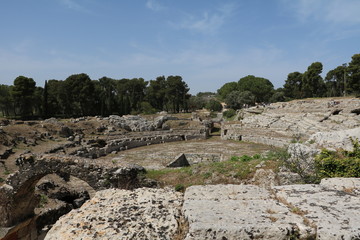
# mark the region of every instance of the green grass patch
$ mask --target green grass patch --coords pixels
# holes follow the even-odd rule
[[[252,178],[257,168],[255,167],[261,162],[265,160],[260,154],[252,157],[245,155],[239,157],[233,157],[227,161],[207,163],[202,163],[187,167],[181,168],[171,168],[156,170],[148,170],[145,176],[148,178],[156,180],[163,186],[174,186],[175,190],[182,191],[187,187],[194,185],[217,184],[238,184],[245,180],[248,180]],[[277,168],[279,165],[277,161],[273,160],[266,160],[264,168]]]
[[[40,195],[40,200],[38,206],[39,208],[43,208],[48,202],[49,201],[47,196],[43,194]]]

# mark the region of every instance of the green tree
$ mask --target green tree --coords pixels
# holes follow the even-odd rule
[[[303,74],[299,72],[288,73],[287,79],[283,87],[284,87],[284,96],[290,99],[300,99],[302,96],[301,89],[302,91],[302,82]]]
[[[212,99],[206,104],[206,109],[207,109],[211,111],[221,111],[222,109],[222,105],[219,101]]]
[[[66,115],[70,116],[71,114],[71,102],[69,98],[68,97],[67,89],[66,89],[64,81],[57,80],[53,79],[47,81],[47,103],[46,101],[47,107],[47,117],[62,115],[60,116]]]
[[[168,103],[168,107],[170,111],[176,112],[180,112],[180,110],[184,110],[187,111],[188,109],[188,98],[189,100],[190,96],[188,93],[189,89],[190,90],[185,82],[183,81],[181,76],[168,76],[166,82],[166,98]]]
[[[130,114],[132,110],[130,100],[130,96],[129,98],[130,92],[128,88],[130,79],[123,79],[117,80],[116,83],[117,99],[118,111],[120,115],[123,115]]]
[[[116,90],[116,86],[115,82],[116,80],[106,77],[103,77],[98,80],[98,83],[96,83],[96,86],[98,86],[99,97],[100,101],[100,114],[103,116],[107,116],[113,113],[115,105]]]
[[[46,79],[44,86],[43,97],[42,108],[43,106],[43,117],[46,118],[49,116],[49,109],[48,100],[49,96],[48,91],[48,84]]]
[[[156,113],[156,109],[152,107],[152,105],[148,102],[141,102],[140,107],[141,105],[141,110],[140,108],[141,113],[146,114],[154,114]]]
[[[236,110],[239,109],[243,108],[244,105],[254,105],[255,101],[255,96],[249,91],[242,91],[244,92],[238,91],[234,91],[230,93],[225,100],[225,102],[228,108],[231,108]]]
[[[189,109],[192,110],[196,110],[204,108],[206,104],[206,100],[205,102],[204,98],[196,96],[191,96],[189,99]]]
[[[272,83],[267,79],[259,77],[256,77],[252,75],[249,75],[240,79],[238,82],[238,90],[242,92],[247,91],[251,92],[255,97],[255,101],[258,102],[268,102],[273,93],[274,89],[274,87]]]
[[[302,81],[302,91],[303,97],[307,98],[308,97],[322,97],[325,93],[326,91],[324,82],[320,74],[322,73],[323,67],[322,63],[320,62],[315,62],[310,65],[305,73],[304,73]]]
[[[14,81],[14,86],[12,90],[12,94],[15,102],[16,107],[19,109],[20,116],[23,118],[27,118],[32,115],[33,115],[34,93],[36,88],[36,84],[34,80],[32,78],[28,78],[23,76],[18,76]]]
[[[130,80],[127,83],[126,87],[129,101],[130,101],[130,104],[131,110],[140,111],[141,107],[141,102],[143,102],[145,95],[145,90],[147,86],[148,82],[146,81],[142,78],[134,78]]]
[[[218,95],[219,95],[222,100],[225,100],[226,98],[231,92],[239,90],[238,89],[238,83],[236,82],[228,82],[230,83],[225,83],[221,88],[217,90]]]
[[[275,90],[273,95],[270,97],[269,101],[273,103],[277,102],[281,102],[285,101],[285,96],[284,89],[280,88]]]
[[[36,87],[34,92],[33,99],[33,110],[35,115],[42,118],[44,110],[43,106],[44,100],[43,101],[44,95],[44,89],[41,87]]]
[[[11,114],[15,114],[14,109],[14,101],[11,94],[13,86],[9,86],[1,84],[0,85],[0,108],[3,116],[10,116]]]
[[[360,54],[354,54],[352,57],[352,61],[350,62],[347,71],[348,69],[349,76],[346,83],[346,93],[360,94]]]
[[[327,91],[326,94],[327,97],[333,97],[342,96],[344,93],[344,79],[346,78],[345,73],[346,75],[346,66],[339,66],[334,69],[329,71],[326,76],[325,79],[325,83]]]
[[[94,85],[92,81],[88,75],[84,73],[79,74],[74,74],[68,77],[65,81],[65,85],[67,96],[71,103],[71,116],[81,116],[92,115],[92,109],[94,102]]]
[[[165,76],[160,76],[155,79],[157,80],[150,80],[148,88],[146,90],[146,96],[147,100],[152,106],[158,110],[163,110],[166,102],[166,80]]]

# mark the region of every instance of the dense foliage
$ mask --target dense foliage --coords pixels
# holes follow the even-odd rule
[[[329,71],[326,75],[324,79],[321,76],[323,67],[321,63],[317,62],[311,64],[305,73],[295,72],[289,74],[284,86],[284,94],[287,99],[297,99],[309,97],[337,97],[349,95],[356,95],[360,94],[360,54],[354,54],[350,63],[348,64],[343,64]]]
[[[358,140],[352,140],[353,144],[353,151],[332,151],[324,149],[316,158],[315,160],[317,173],[320,178],[345,177],[360,177],[360,146]]]
[[[229,119],[235,116],[236,115],[236,111],[233,109],[229,109],[223,112],[223,116],[228,119]]]
[[[274,89],[272,83],[267,79],[250,75],[242,78],[237,82],[230,82],[226,83],[217,91],[219,99],[224,100],[228,108],[239,109],[246,106],[264,103],[283,101],[306,98],[319,97],[337,97],[349,95],[360,95],[360,54],[354,54],[349,64],[343,64],[328,72],[324,79],[321,75],[323,70],[323,66],[321,62],[315,62],[311,64],[304,73],[296,72],[289,73],[282,88]]]
[[[205,107],[207,108],[205,109],[208,109],[212,111],[221,111],[223,107],[222,108],[222,104],[218,101],[214,99],[210,99],[208,103],[207,103]]]
[[[92,80],[86,73],[70,75],[66,80],[47,80],[44,87],[36,87],[35,81],[31,78],[20,76],[15,79],[14,86],[0,85],[0,109],[3,116],[10,117],[20,117],[24,119],[38,117],[50,117],[55,116],[68,117],[92,115],[98,115],[107,116],[113,114],[117,114],[121,115],[140,112],[147,113],[152,113],[163,110],[173,112],[188,111],[189,99],[190,98],[189,89],[187,85],[180,76],[161,76],[154,80],[146,81],[142,78],[124,79],[118,80],[106,77],[101,78],[98,80]]]
[[[133,113],[152,113],[159,111],[179,112],[207,108],[213,111],[221,111],[220,101],[225,102],[228,107],[236,110],[245,107],[266,103],[313,97],[335,97],[360,94],[360,54],[354,54],[350,63],[341,65],[329,71],[323,80],[322,74],[323,66],[321,62],[313,62],[304,73],[296,72],[289,73],[282,88],[274,89],[273,85],[268,79],[251,75],[246,76],[237,81],[225,83],[216,93],[206,92],[191,96],[187,84],[183,81],[181,76],[159,76],[154,80],[146,81],[142,78],[124,79],[115,79],[104,77],[97,80],[91,80],[88,75],[84,73],[71,75],[65,80],[49,80],[45,82],[44,88],[36,86],[35,81],[31,78],[20,76],[15,79],[13,86],[0,85],[0,109],[2,116],[27,118],[56,116],[67,117],[89,115],[98,115],[107,116],[113,114],[123,115]]]

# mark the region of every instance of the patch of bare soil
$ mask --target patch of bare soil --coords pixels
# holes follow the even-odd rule
[[[219,136],[215,136],[205,140],[196,140],[176,142],[152,145],[141,147],[120,152],[116,154],[112,154],[95,160],[96,161],[102,161],[107,162],[111,161],[115,165],[121,162],[131,163],[140,165],[148,169],[160,169],[166,167],[166,165],[175,159],[180,154],[185,153],[208,154],[215,154],[222,155],[222,160],[229,160],[232,156],[236,156],[260,154],[273,148],[267,145],[228,140],[226,141],[221,140]]]

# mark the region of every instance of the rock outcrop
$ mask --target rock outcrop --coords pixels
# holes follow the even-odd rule
[[[30,158],[20,164],[20,170],[10,175],[6,180],[5,184],[0,187],[0,227],[10,227],[34,216],[34,208],[38,205],[38,200],[34,194],[35,186],[41,178],[49,174],[55,173],[61,176],[67,176],[71,175],[79,178],[86,182],[94,189],[99,190],[114,187],[118,188],[131,189],[141,186],[138,175],[146,170],[140,166],[133,165],[113,166],[108,167],[97,165],[86,159],[73,158],[69,157],[66,158],[46,155],[38,159]]]
[[[132,191],[126,190],[106,190],[98,192],[94,198],[86,203],[79,210],[74,210],[59,220],[49,232],[45,239],[177,239],[184,239],[188,240],[199,239],[268,239],[306,239],[347,240],[360,238],[359,224],[360,220],[360,179],[350,178],[338,178],[334,179],[325,179],[318,185],[293,185],[272,187],[268,190],[254,185],[222,185],[192,186],[187,189],[183,198],[181,194],[168,189],[153,189],[143,188]]]
[[[155,189],[143,188],[132,191],[111,189],[102,191],[96,193],[95,197],[83,205],[80,209],[74,210],[62,217],[46,235],[46,240],[71,239],[142,239],[176,239],[181,231],[181,208],[183,200],[182,194],[168,189]]]
[[[194,186],[189,188],[186,192],[183,210],[186,218],[189,222],[189,231],[185,240],[206,239],[287,239],[291,236],[301,235],[303,238],[310,237],[315,235],[315,230],[310,226],[305,225],[301,216],[291,213],[291,210],[285,205],[279,202],[266,190],[253,185],[214,185],[210,186]]]
[[[320,132],[324,132],[341,131],[356,128],[360,126],[360,116],[357,109],[360,109],[360,100],[355,98],[343,98],[338,100],[320,99],[315,99],[297,100],[289,102],[284,102],[274,103],[265,107],[242,109],[239,121],[223,123],[221,135],[222,139],[231,139],[255,142],[282,147],[293,141],[307,141],[311,135]],[[338,133],[331,136],[317,135],[311,138],[315,141],[320,140],[319,144],[324,144],[322,139],[326,138],[328,139],[336,135],[346,137],[346,133]]]
[[[315,142],[318,147],[322,147],[336,149],[342,148],[342,149],[350,151],[353,149],[353,145],[351,139],[355,140],[356,139],[360,139],[360,129],[358,126],[358,128],[343,130],[338,131],[322,132],[318,132],[314,134],[310,137],[308,142]]]

